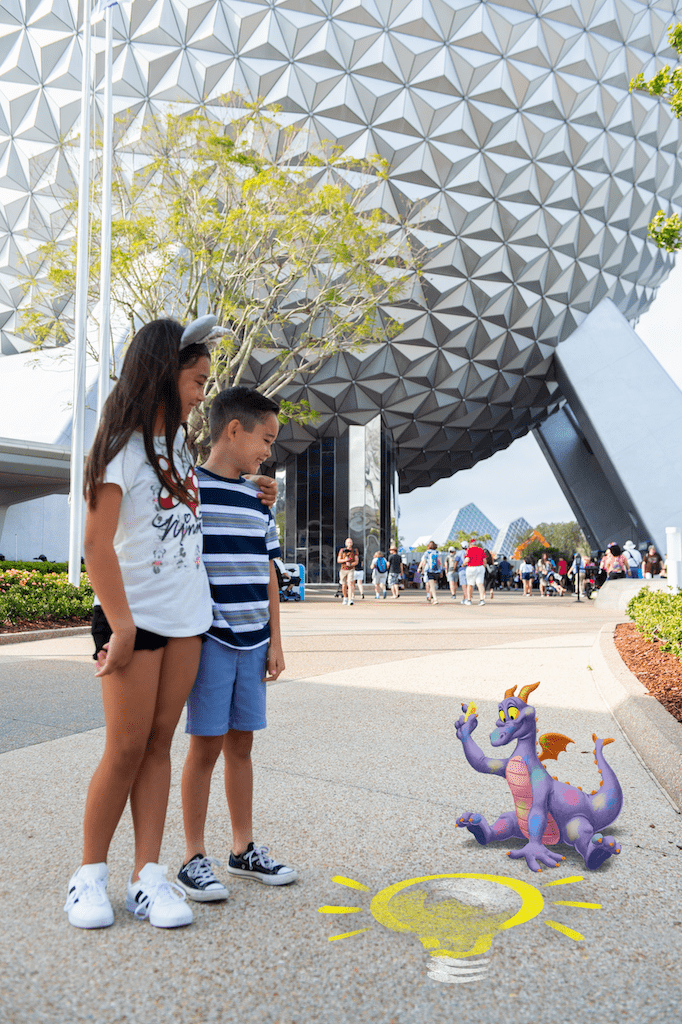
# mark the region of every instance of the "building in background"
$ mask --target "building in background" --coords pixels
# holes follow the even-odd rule
[[[471,503],[457,510],[447,535],[446,544],[456,540],[461,532],[469,534],[476,534],[480,536],[488,535],[493,539],[497,538],[498,530],[497,526],[481,512],[475,504]]]
[[[422,275],[409,298],[390,311],[402,322],[402,332],[386,342],[330,359],[311,379],[293,381],[285,397],[308,400],[321,416],[314,426],[287,425],[279,436],[276,455],[283,492],[277,511],[287,560],[304,561],[311,582],[333,578],[335,549],[349,533],[368,556],[387,542],[398,495],[470,467],[533,429],[582,528],[595,548],[627,537],[664,546],[664,526],[682,521],[682,496],[664,481],[682,477],[682,452],[668,440],[682,415],[682,397],[629,326],[646,310],[674,260],[647,240],[647,225],[657,210],[679,210],[682,195],[681,126],[658,99],[629,91],[630,78],[641,70],[649,78],[671,55],[665,36],[679,9],[676,1],[599,3],[569,0],[559,5],[520,0],[405,4],[404,0],[354,0],[338,9],[327,0],[290,0],[265,4],[260,0],[150,0],[115,7],[115,107],[131,121],[130,132],[171,103],[228,116],[213,100],[233,90],[280,106],[282,124],[303,125],[312,140],[331,140],[354,158],[378,153],[389,161],[389,175],[371,195],[387,221],[406,221],[426,251]],[[13,0],[0,21],[0,349],[7,355],[28,349],[17,328],[25,298],[20,268],[46,238],[57,236],[67,245],[73,237],[63,218],[64,199],[74,181],[76,148],[63,143],[79,117],[78,0]],[[250,369],[252,385],[265,380],[275,363],[272,353],[255,353]],[[30,429],[18,438],[11,417],[0,409],[0,434],[13,440],[36,441]]]
[[[508,558],[512,558],[521,540],[529,535],[533,529],[530,523],[522,517],[521,517],[503,526],[499,531],[493,543],[492,548],[499,557],[503,555]]]

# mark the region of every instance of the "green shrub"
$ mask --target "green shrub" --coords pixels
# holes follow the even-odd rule
[[[627,613],[634,622],[641,634],[651,640],[660,641],[662,650],[670,651],[682,662],[682,590],[674,594],[660,591],[651,591],[648,587],[644,587],[632,598],[627,607]]]
[[[68,563],[62,563],[42,562],[37,560],[28,562],[24,561],[0,561],[0,574],[13,569],[18,569],[34,571],[42,574],[49,573],[68,573]]]
[[[86,617],[91,614],[93,602],[93,591],[86,574],[82,576],[81,585],[77,588],[70,585],[65,574],[38,570],[32,565],[30,569],[11,568],[0,574],[0,630],[3,623],[14,623],[20,619],[32,621],[48,620],[52,621],[74,617]]]

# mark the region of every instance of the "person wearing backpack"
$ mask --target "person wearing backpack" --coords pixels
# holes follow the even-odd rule
[[[386,583],[388,572],[388,563],[382,551],[377,551],[371,563],[372,579],[375,590],[375,600],[386,599]]]
[[[426,574],[427,601],[430,600],[433,605],[438,604],[437,593],[436,587],[442,572],[442,564],[438,550],[434,541],[430,541],[420,563],[419,571]]]

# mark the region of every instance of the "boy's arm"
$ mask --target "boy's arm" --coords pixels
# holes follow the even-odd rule
[[[270,641],[268,657],[268,662],[266,666],[266,681],[275,681],[285,669],[281,639],[279,597],[279,588],[273,559],[270,559],[270,576],[268,586],[268,591],[270,622]]]
[[[344,560],[343,555],[345,548],[340,548],[337,557],[337,562],[338,564],[342,564]]]

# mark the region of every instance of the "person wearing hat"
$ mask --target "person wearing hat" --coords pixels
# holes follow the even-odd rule
[[[450,546],[445,561],[446,576],[450,589],[452,600],[456,599],[457,586],[459,578],[459,570],[461,563],[461,557],[458,555],[454,546]]]
[[[642,555],[636,548],[632,540],[625,541],[623,553],[628,564],[628,575],[632,578],[637,578],[639,575],[639,570],[642,560]]]

